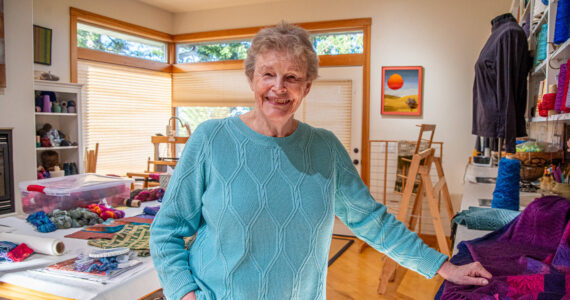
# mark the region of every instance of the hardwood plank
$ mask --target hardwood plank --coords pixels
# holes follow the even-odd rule
[[[327,281],[327,300],[344,300],[348,299],[361,300],[403,299],[407,300],[414,299],[433,299],[442,281],[441,277],[437,276],[430,280],[426,279],[422,276],[412,271],[407,270],[403,268],[398,269],[394,282],[390,282],[384,295],[377,294],[378,278],[384,263],[384,255],[370,247],[366,248],[360,253],[361,244],[365,243],[355,238],[355,243],[329,267]],[[437,242],[433,236],[428,239],[424,239],[428,244],[432,245]]]

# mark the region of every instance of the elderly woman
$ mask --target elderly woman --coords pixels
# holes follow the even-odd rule
[[[430,278],[438,274],[456,283],[485,285],[491,275],[478,264],[455,266],[446,261],[447,257],[428,247],[413,233],[386,211],[386,207],[374,200],[354,167],[342,144],[330,131],[315,128],[294,119],[294,115],[309,91],[318,71],[318,60],[306,30],[283,22],[276,27],[263,29],[254,37],[245,62],[245,71],[255,98],[255,108],[242,116],[204,122],[195,130],[187,144],[170,182],[161,209],[152,224],[150,242],[151,252],[164,292],[168,299],[219,299],[248,300],[325,299],[327,262],[335,214],[360,238],[406,267]],[[196,238],[190,249],[186,248],[183,238],[196,234]]]

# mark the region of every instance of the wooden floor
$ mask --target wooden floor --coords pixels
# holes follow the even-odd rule
[[[357,300],[390,299],[432,299],[436,293],[443,280],[441,277],[437,276],[433,279],[429,280],[418,274],[400,267],[397,272],[395,281],[389,284],[387,293],[383,295],[378,295],[376,291],[377,289],[379,277],[383,263],[384,255],[370,247],[366,247],[362,253],[359,252],[363,242],[355,238],[355,241],[350,248],[339,257],[328,269],[327,288],[327,300],[339,300],[352,299]],[[331,255],[344,245],[345,241],[333,239],[331,246]]]

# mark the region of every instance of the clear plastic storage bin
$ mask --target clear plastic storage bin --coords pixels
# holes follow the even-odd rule
[[[40,210],[47,212],[57,209],[67,210],[79,207],[86,207],[90,204],[94,203],[98,203],[104,199],[112,206],[121,205],[125,199],[129,198],[130,194],[130,185],[133,180],[129,178],[125,178],[92,174],[80,174],[68,176],[23,182],[19,182],[19,188],[22,194],[22,204],[24,213],[33,213]]]

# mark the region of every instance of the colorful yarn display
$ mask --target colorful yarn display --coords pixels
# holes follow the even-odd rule
[[[110,218],[117,219],[123,218],[125,216],[125,212],[108,207],[102,204],[91,204],[87,207],[91,212],[96,213],[101,219],[106,220]]]
[[[566,81],[567,73],[567,64],[563,64],[560,66],[560,70],[558,78],[558,88],[556,94],[556,106],[560,101],[561,105],[561,111],[565,111],[570,110],[570,106],[569,108],[568,105],[565,101],[564,92],[564,85]]]
[[[556,20],[554,34],[554,38],[553,40],[554,44],[561,44],[567,41],[570,36],[570,0],[559,0],[558,2]]]
[[[560,86],[562,90],[561,96],[562,100],[568,108],[565,112],[570,112],[570,103],[568,103],[568,99],[569,99],[568,95],[570,80],[570,75],[568,72],[568,67],[570,64],[570,58],[567,63],[562,65],[566,66],[565,67],[564,81],[562,86]],[[561,69],[560,74],[562,73],[562,66],[561,64]],[[561,77],[560,75],[558,76]]]
[[[492,208],[497,208],[508,209],[518,211],[519,209],[519,192],[520,172],[521,164],[519,160],[513,159],[502,158],[499,163],[499,169],[495,189],[493,193],[493,199],[491,204]]]
[[[542,101],[540,103],[538,107],[539,111],[539,115],[543,117],[547,117],[548,115],[548,111],[550,110],[554,110],[555,106],[556,96],[556,94],[552,93],[548,93],[543,95]]]
[[[35,226],[36,226],[37,230],[43,233],[51,232],[57,230],[57,228],[55,224],[51,221],[44,211],[39,211],[37,212],[32,214],[27,217],[26,220],[28,222]]]

